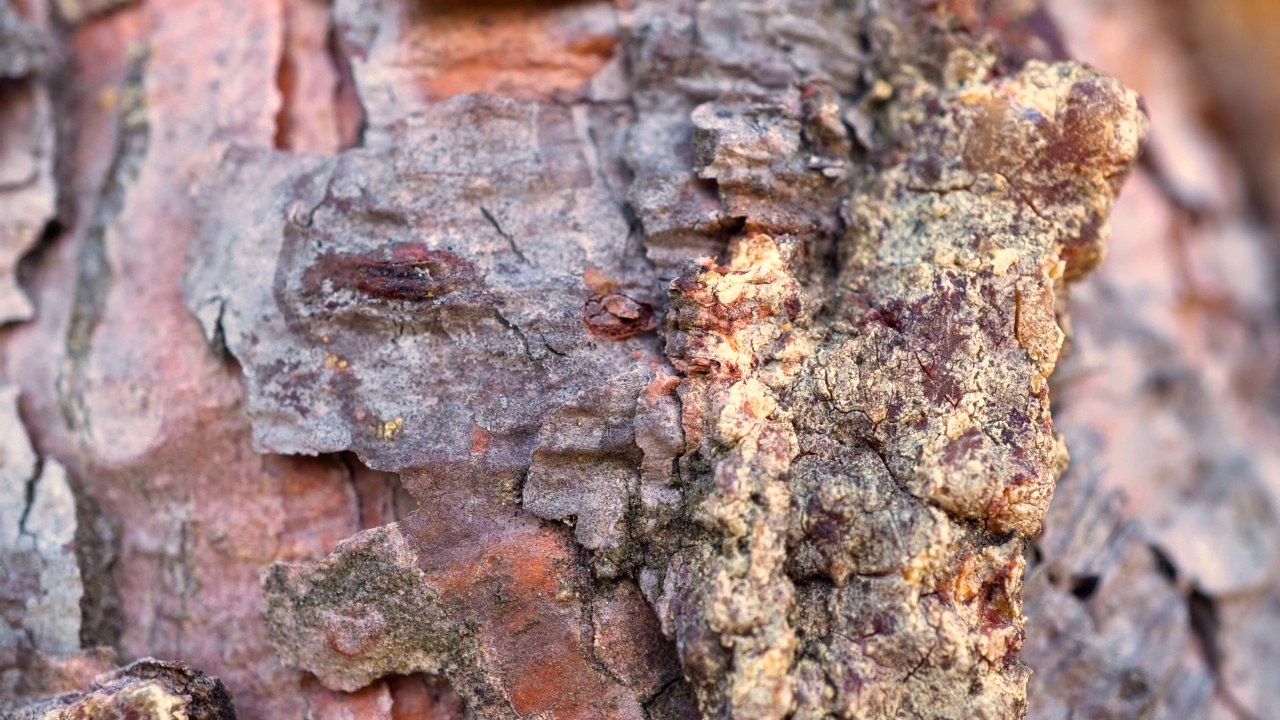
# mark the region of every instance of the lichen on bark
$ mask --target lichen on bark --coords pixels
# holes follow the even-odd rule
[[[795,249],[811,237],[777,243],[765,235],[745,235],[731,243],[728,268],[699,267],[673,282],[667,349],[687,378],[681,384],[686,436],[703,436],[704,467],[691,468],[694,514],[708,530],[702,544],[673,562],[661,601],[706,714],[745,717],[897,716],[1008,717],[1022,712],[1028,671],[1015,661],[1022,640],[1021,585],[1024,540],[1037,534],[1066,454],[1049,418],[1047,383],[1063,339],[1054,313],[1064,278],[1081,276],[1101,256],[1106,212],[1139,148],[1145,122],[1132,93],[1080,66],[1031,63],[1011,77],[906,88],[911,104],[889,103],[880,118],[897,132],[901,158],[855,180],[833,284],[809,283],[807,303],[796,280],[815,271]],[[780,248],[797,268],[788,274]],[[745,233],[758,225],[749,213]]]
[[[186,298],[207,332],[242,363],[257,449],[294,454],[354,450],[370,467],[399,473],[422,506],[410,519],[343,543],[326,562],[268,570],[264,584],[273,639],[285,660],[315,672],[328,686],[352,689],[386,673],[444,672],[477,717],[679,714],[675,655],[705,717],[1013,717],[1024,712],[1028,670],[1019,663],[1024,542],[1038,532],[1067,453],[1049,418],[1048,382],[1061,348],[1065,287],[1101,260],[1110,205],[1139,148],[1146,124],[1135,94],[1078,64],[1011,61],[986,30],[966,28],[942,8],[787,2],[712,3],[641,2],[622,22],[630,97],[566,103],[466,95],[425,103],[414,113],[377,112],[370,147],[327,159],[231,149],[203,187],[201,237],[192,248]],[[343,593],[367,572],[387,580],[378,598]],[[667,636],[633,649],[600,640],[656,630]],[[371,51],[356,82],[386,82]]]

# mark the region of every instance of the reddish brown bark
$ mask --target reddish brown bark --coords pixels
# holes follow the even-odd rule
[[[0,9],[0,263],[0,377],[17,404],[3,426],[4,612],[15,632],[0,638],[0,699],[82,690],[111,665],[156,655],[220,677],[243,717],[438,717],[548,714],[555,717],[844,716],[1259,716],[1276,702],[1279,459],[1276,455],[1277,322],[1273,243],[1249,207],[1274,213],[1273,90],[1265,74],[1264,8],[1250,4],[940,2],[873,11],[868,4],[501,2],[466,5],[380,0],[128,3],[20,0]],[[1141,92],[1153,129],[1146,163],[1117,202],[1104,260],[1109,200],[1136,148],[1137,114],[1117,83],[1058,62],[1073,54]],[[1054,431],[1064,435],[1073,460],[1048,504],[1064,460]]]

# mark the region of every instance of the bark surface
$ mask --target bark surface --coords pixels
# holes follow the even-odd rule
[[[0,638],[0,693],[14,701],[79,690],[27,713],[68,718],[71,705],[147,695],[162,718],[184,682],[208,685],[211,717],[227,716],[216,674],[246,717],[1020,717],[1250,714],[1276,692],[1254,660],[1274,652],[1275,464],[1221,404],[1238,396],[1210,353],[1179,359],[1208,329],[1194,325],[1175,341],[1134,303],[1179,272],[1136,286],[1134,249],[1105,282],[1081,285],[1082,319],[1066,321],[1067,289],[1100,265],[1118,189],[1138,159],[1153,101],[1186,116],[1157,86],[1144,106],[1119,82],[1066,58],[1066,44],[1090,54],[1091,5],[1058,8],[1065,36],[1035,3],[605,2],[461,5],[374,0],[127,4],[7,3],[0,14],[0,149],[1,206],[0,306],[6,377],[0,529],[12,634]],[[1156,115],[1155,162],[1135,185],[1148,215],[1184,213],[1196,176],[1162,138],[1206,129],[1163,128]],[[1255,324],[1242,344],[1275,354],[1276,322],[1264,279],[1271,257],[1259,253],[1255,268],[1219,293]],[[1142,454],[1186,436],[1185,507],[1131,479],[1153,473]],[[1236,222],[1236,251],[1263,247],[1222,190],[1204,234]],[[1125,418],[1124,393],[1148,393],[1162,365],[1179,365],[1158,406]],[[1149,222],[1121,199],[1116,226],[1158,245],[1178,232]],[[88,681],[117,662],[153,654],[191,664],[137,665]],[[1141,368],[1090,387],[1079,368],[1126,366]],[[1273,389],[1274,376],[1229,364],[1226,371]],[[1122,492],[1158,502],[1126,508]]]

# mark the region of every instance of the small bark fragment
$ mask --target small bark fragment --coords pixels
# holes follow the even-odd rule
[[[145,658],[120,669],[97,676],[87,691],[67,694],[22,708],[17,715],[18,720],[72,720],[145,718],[157,720],[236,720],[231,695],[220,681],[184,664]]]

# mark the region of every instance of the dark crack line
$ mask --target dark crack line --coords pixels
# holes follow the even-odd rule
[[[675,673],[672,678],[668,680],[664,683],[647,697],[641,700],[641,704],[648,712],[650,707],[658,698],[662,696],[671,688],[683,679],[682,673]]]
[[[522,344],[526,356],[530,361],[534,360],[527,337],[519,327],[504,316],[500,310],[494,307],[494,314],[499,323],[516,334]]]
[[[890,465],[881,444],[872,438],[860,435],[859,439],[863,441],[881,461],[884,468],[896,487],[908,497],[926,505],[937,509],[956,521],[963,521],[956,514],[943,508],[936,500],[926,497],[922,497],[912,492],[907,485],[896,473]]]
[[[546,338],[545,333],[539,332],[542,343],[549,353],[559,357],[569,357],[569,353],[568,353],[555,349]]]
[[[493,214],[485,207],[481,205],[480,210],[486,219],[493,227],[497,233],[507,241],[512,252],[526,265],[532,265],[523,253],[518,247],[513,236],[505,230]]]
[[[43,473],[45,462],[42,456],[36,453],[36,461],[31,475],[24,484],[24,504],[22,513],[20,517],[18,526],[20,535],[35,538],[35,534],[27,530],[27,522],[34,505],[36,489]]]
[[[1214,683],[1216,693],[1227,707],[1228,711],[1241,720],[1261,720],[1259,716],[1246,707],[1235,695],[1228,683],[1223,669],[1224,659],[1224,652],[1219,641],[1220,625],[1216,602],[1213,598],[1193,585],[1185,594],[1184,599],[1188,614],[1188,624],[1194,638],[1199,646]]]
[[[929,660],[937,647],[935,643],[929,647],[929,649],[921,659],[903,678],[901,682],[905,684],[916,676],[916,675],[925,665]]]

